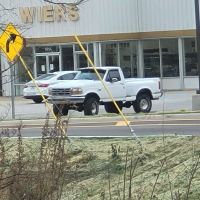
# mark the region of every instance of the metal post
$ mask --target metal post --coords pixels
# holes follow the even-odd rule
[[[199,83],[199,87],[197,91],[195,92],[198,94],[200,94],[200,20],[199,16],[200,18],[199,13],[200,15],[199,8],[199,0],[195,0],[195,11],[196,27],[196,34],[197,50],[197,59],[198,73]]]
[[[10,64],[9,63],[11,74],[11,97],[12,111],[12,119],[15,119],[15,102],[14,104],[15,93],[14,78],[14,65]]]

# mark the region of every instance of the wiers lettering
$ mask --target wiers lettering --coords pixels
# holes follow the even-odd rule
[[[39,22],[58,22],[70,20],[71,21],[76,21],[79,19],[79,15],[78,11],[79,9],[75,6],[63,6],[57,5],[55,6],[49,5],[45,6],[39,7],[28,7],[20,8],[19,11],[20,17],[23,23],[32,23],[36,20]]]

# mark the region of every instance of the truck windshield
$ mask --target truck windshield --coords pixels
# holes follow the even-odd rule
[[[92,69],[83,69],[85,70],[81,70],[79,74],[75,79],[78,80],[99,80],[99,79],[94,70]],[[97,72],[98,71],[102,79],[103,79],[104,76],[106,71],[104,70],[99,70],[98,68]]]

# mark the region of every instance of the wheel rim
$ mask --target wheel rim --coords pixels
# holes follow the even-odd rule
[[[141,111],[142,110],[147,110],[149,105],[147,100],[145,99],[141,99],[140,104]]]
[[[91,106],[91,111],[92,115],[95,115],[97,112],[97,105],[94,101]]]

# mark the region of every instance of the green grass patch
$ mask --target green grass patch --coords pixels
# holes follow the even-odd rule
[[[43,170],[47,169],[47,173],[42,177],[48,181],[54,182],[50,177],[56,178],[60,176],[54,174],[54,170],[60,168],[57,173],[62,173],[61,179],[55,184],[62,184],[62,190],[61,200],[88,200],[125,199],[140,199],[144,200],[155,199],[167,200],[172,199],[189,199],[194,200],[200,198],[200,169],[199,165],[200,151],[200,137],[183,137],[177,136],[169,137],[147,137],[141,138],[142,146],[137,143],[135,139],[129,138],[123,139],[119,138],[95,139],[72,139],[71,144],[66,140],[62,143],[65,153],[63,157],[59,153],[61,149],[56,146],[57,142],[53,142],[55,138],[49,141],[45,140],[45,144],[41,145],[41,140],[37,139],[33,140],[23,139],[22,142],[23,150],[21,153],[21,161],[28,166],[23,166],[25,173],[29,175],[35,172],[38,177],[41,177],[39,170]],[[19,145],[17,140],[10,139],[6,143],[6,159],[4,159],[4,169],[9,169],[9,166],[17,166],[21,164],[16,159],[19,155]],[[30,184],[33,188],[37,186]],[[17,164],[12,165],[12,161]],[[0,167],[2,173],[2,164]],[[46,182],[42,187],[46,186]]]

